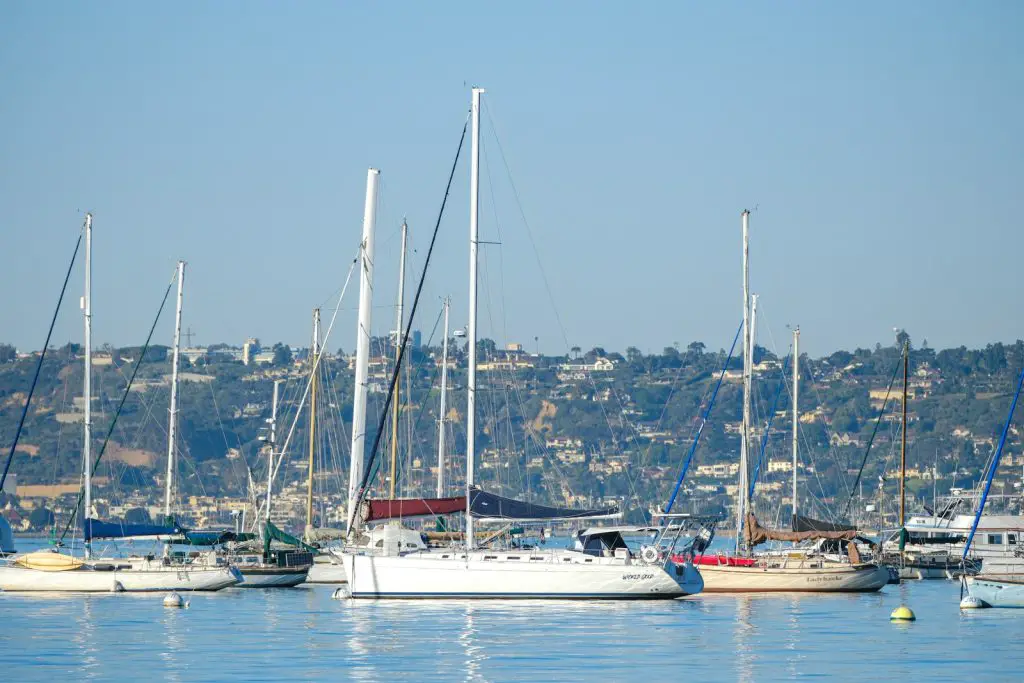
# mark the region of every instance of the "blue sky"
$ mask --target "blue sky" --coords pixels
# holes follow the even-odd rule
[[[1015,211],[1024,165],[1024,73],[1019,36],[1024,9],[1016,2],[716,3],[303,3],[227,2],[4,3],[0,8],[0,203],[3,207],[3,248],[0,252],[0,341],[38,348],[85,210],[95,212],[95,341],[125,345],[143,340],[178,257],[189,261],[184,319],[198,343],[241,342],[248,335],[305,345],[311,307],[332,302],[358,245],[367,166],[382,168],[375,329],[390,327],[401,217],[412,224],[413,270],[420,269],[474,83],[485,87],[482,239],[502,243],[485,247],[481,334],[554,353],[572,346],[654,350],[700,338],[713,348],[728,346],[741,313],[740,210],[752,207],[752,289],[761,295],[760,343],[786,349],[786,324],[800,323],[803,348],[814,354],[890,341],[894,325],[937,347],[1020,338],[1022,232]],[[466,323],[468,164],[459,167],[417,326],[429,331],[444,295],[453,295],[453,323]],[[54,338],[80,340],[78,271]],[[354,288],[328,345],[354,347]],[[170,343],[171,315],[161,322],[160,341]]]

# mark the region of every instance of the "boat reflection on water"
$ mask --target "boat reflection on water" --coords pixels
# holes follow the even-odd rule
[[[459,635],[459,641],[465,657],[464,670],[466,680],[474,681],[479,680],[486,680],[483,674],[483,664],[486,658],[485,651],[479,644],[474,620],[474,603],[467,603],[464,607],[464,626]]]
[[[674,662],[683,628],[687,638],[704,639],[694,620],[702,606],[695,600],[640,602],[595,602],[536,600],[465,600],[424,600],[335,601],[347,635],[339,647],[344,653],[348,678],[378,680],[394,675],[395,667],[414,672],[456,672],[459,679],[478,680],[521,676],[523,663],[542,662],[545,680],[575,680],[585,671],[615,671],[634,658],[654,651]],[[409,648],[409,642],[418,642],[417,648]],[[394,657],[402,658],[397,666]]]
[[[754,665],[757,658],[754,646],[754,641],[757,634],[755,626],[751,618],[753,596],[747,595],[741,595],[737,597],[736,610],[736,616],[734,634],[734,651],[736,653],[737,681],[754,681]]]
[[[158,655],[163,664],[161,674],[167,681],[184,681],[187,677],[188,667],[182,665],[191,655],[188,641],[189,629],[187,610],[180,608],[164,608],[161,617],[163,636],[163,645],[159,650]]]

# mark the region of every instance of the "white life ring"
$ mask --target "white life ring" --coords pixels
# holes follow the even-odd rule
[[[641,548],[641,558],[645,563],[652,564],[657,562],[660,558],[659,550],[654,546],[646,545]]]

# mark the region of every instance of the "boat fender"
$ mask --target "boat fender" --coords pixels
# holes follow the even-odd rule
[[[163,606],[173,608],[184,608],[189,606],[177,592],[172,592],[167,594],[163,600]]]
[[[959,605],[960,609],[980,609],[989,607],[988,603],[976,597],[968,595],[962,599]]]
[[[125,590],[123,584],[115,579],[112,584],[111,588],[111,592],[116,593],[124,592]]]
[[[343,586],[338,588],[334,591],[332,595],[332,599],[340,600],[349,598],[349,592],[348,588]]]

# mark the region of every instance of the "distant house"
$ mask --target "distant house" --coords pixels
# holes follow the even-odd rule
[[[846,446],[861,447],[864,445],[862,440],[854,434],[848,433],[833,433],[831,436],[830,442],[832,446]]]

